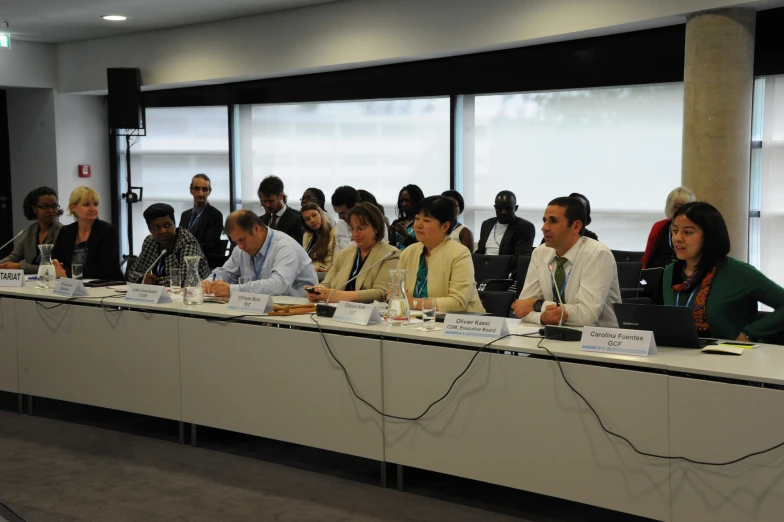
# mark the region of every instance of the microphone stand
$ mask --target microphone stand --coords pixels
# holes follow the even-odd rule
[[[23,235],[26,231],[26,229],[23,229],[10,240],[1,246],[0,247],[0,251],[1,251],[7,246],[11,244],[18,238]]]

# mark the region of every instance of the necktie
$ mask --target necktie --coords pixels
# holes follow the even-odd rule
[[[567,258],[563,257],[556,256],[556,261],[557,265],[554,276],[557,290],[563,294],[563,289],[564,283],[566,276],[564,268],[564,264],[567,262]],[[563,300],[563,295],[561,295],[561,299]],[[555,297],[557,298],[557,293]]]
[[[275,229],[276,229],[277,220],[278,216],[275,214],[273,214],[270,221],[270,228]]]

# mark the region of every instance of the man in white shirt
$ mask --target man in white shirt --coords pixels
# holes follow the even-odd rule
[[[515,315],[528,322],[546,325],[558,325],[563,312],[563,324],[585,326],[618,327],[612,304],[621,302],[616,263],[610,249],[604,244],[583,236],[586,211],[582,203],[576,198],[560,197],[550,202],[544,214],[542,230],[545,242],[533,251],[524,286],[518,299],[512,306]],[[559,307],[558,291],[563,300]]]

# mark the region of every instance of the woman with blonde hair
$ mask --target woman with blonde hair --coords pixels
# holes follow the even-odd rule
[[[316,202],[308,202],[303,204],[300,213],[304,231],[302,245],[308,255],[312,259],[314,267],[317,272],[328,272],[332,265],[335,247],[335,230],[322,208]]]
[[[62,227],[52,252],[53,263],[58,277],[66,277],[72,274],[72,266],[80,263],[83,267],[83,277],[87,279],[120,280],[124,278],[119,267],[119,236],[116,228],[111,224],[98,219],[99,194],[92,187],[80,186],[73,190],[69,199],[68,214],[74,217],[75,222]]]
[[[644,254],[642,260],[643,268],[654,268],[665,267],[675,259],[675,252],[672,244],[671,227],[673,216],[679,208],[687,203],[697,201],[694,193],[686,187],[680,186],[671,191],[667,198],[665,208],[666,219],[656,222],[651,229]]]

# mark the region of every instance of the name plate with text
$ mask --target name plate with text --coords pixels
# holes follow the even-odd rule
[[[383,321],[376,306],[372,304],[359,303],[342,301],[337,305],[335,313],[332,319],[336,321],[360,325],[378,324]]]
[[[231,294],[230,298],[227,305],[228,309],[240,312],[255,313],[266,313],[273,310],[273,301],[270,295],[262,294],[257,294],[246,292],[236,292]]]
[[[444,333],[448,335],[454,335],[470,337],[499,338],[509,334],[508,328],[505,318],[501,317],[483,316],[473,316],[458,314],[447,314],[444,321]]]
[[[20,287],[24,286],[24,271],[20,269],[2,269],[0,272],[0,287]]]
[[[654,337],[653,332],[648,331],[594,327],[585,326],[583,331],[580,350],[585,351],[629,355],[646,356],[657,353],[657,348]]]
[[[88,296],[89,294],[82,281],[68,278],[59,278],[55,288],[52,293],[55,295],[66,297],[81,296]]]
[[[166,288],[162,286],[141,284],[134,284],[129,284],[129,289],[125,296],[124,300],[130,302],[150,304],[157,304],[170,303],[172,302],[171,298],[166,291]]]

